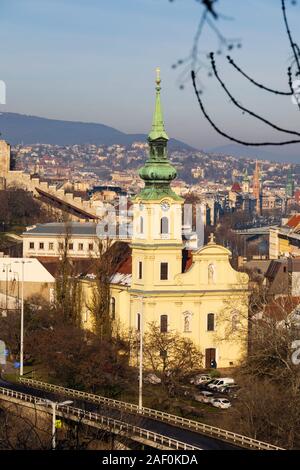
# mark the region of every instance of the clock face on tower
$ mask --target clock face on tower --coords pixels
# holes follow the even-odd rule
[[[164,211],[168,211],[170,207],[169,203],[167,201],[163,201],[161,204],[161,209]]]

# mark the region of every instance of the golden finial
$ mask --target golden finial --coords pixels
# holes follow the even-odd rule
[[[161,82],[160,72],[160,68],[158,66],[156,69],[156,84],[159,86]]]

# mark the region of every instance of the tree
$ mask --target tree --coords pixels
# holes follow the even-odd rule
[[[72,233],[71,225],[66,222],[64,233],[60,242],[60,260],[56,277],[55,292],[56,300],[55,298],[56,308],[62,310],[64,318],[66,323],[72,323],[73,325],[80,326],[82,321],[81,316],[82,293],[79,273],[78,273],[75,265],[69,257],[69,243]]]
[[[195,370],[201,368],[203,360],[203,356],[201,352],[190,339],[183,336],[176,332],[171,331],[165,332],[161,332],[160,327],[154,323],[149,323],[147,331],[144,336],[144,356],[146,366],[150,368],[156,373],[161,375],[163,385],[170,391],[173,389],[175,384],[183,377]]]
[[[183,81],[187,79],[187,73],[190,72],[194,90],[198,103],[203,115],[217,133],[233,142],[248,146],[256,146],[256,147],[273,145],[278,146],[292,144],[300,142],[300,132],[289,129],[265,118],[260,114],[241,104],[240,100],[236,98],[222,78],[217,66],[216,55],[222,54],[224,50],[231,51],[236,47],[240,48],[242,43],[238,40],[228,40],[221,32],[217,26],[217,22],[222,16],[216,8],[222,2],[218,0],[204,0],[200,1],[196,0],[201,5],[202,9],[198,26],[195,36],[191,52],[187,58],[178,60],[177,64],[173,64],[173,68],[184,65],[186,66],[182,74]],[[215,78],[232,104],[245,115],[248,115],[270,127],[278,133],[288,135],[285,139],[280,138],[280,141],[267,141],[257,142],[245,141],[223,130],[211,117],[206,107],[202,98],[203,90],[203,85],[200,78],[202,70],[207,71],[208,68],[208,75]],[[289,24],[287,8],[287,0],[280,0],[284,26],[291,51],[291,55],[287,72],[287,90],[276,90],[265,84],[260,83],[254,79],[237,64],[230,55],[226,56],[230,66],[245,79],[260,90],[278,96],[282,96],[289,99],[293,98],[300,112],[299,88],[297,79],[300,77],[300,47],[295,39]],[[203,52],[200,52],[200,40],[203,36],[204,27],[209,27],[215,34],[218,41],[218,45],[216,53],[212,52],[203,56]],[[290,0],[290,5],[296,5],[296,0]],[[209,66],[206,62],[207,57],[209,60]]]
[[[0,190],[0,224],[4,224],[5,226],[18,225],[31,225],[38,222],[40,223],[44,221],[54,220],[53,215],[49,216],[46,206],[36,199],[30,192],[20,188],[9,187],[7,190]]]
[[[299,306],[299,299],[287,294],[283,296],[271,296],[267,287],[263,283],[262,275],[252,286],[252,292],[250,298],[248,318],[243,318],[237,310],[234,322],[232,313],[236,307],[233,302],[229,299],[223,313],[219,319],[226,326],[222,337],[218,337],[219,342],[230,337],[238,341],[247,334],[248,338],[248,350],[235,372],[235,378],[239,386],[238,399],[233,408],[233,412],[224,422],[223,426],[236,430],[238,425],[240,433],[287,448],[300,448],[300,419],[299,410],[300,400],[299,396],[300,384],[299,352],[294,345],[299,344],[300,325],[296,311]]]
[[[112,337],[114,322],[114,314],[111,308],[111,292],[110,287],[111,277],[116,267],[129,253],[128,244],[121,242],[112,243],[110,239],[98,239],[98,256],[94,263],[95,277],[95,286],[92,292],[92,297],[87,306],[93,315],[95,331],[100,338],[104,338],[108,340]]]

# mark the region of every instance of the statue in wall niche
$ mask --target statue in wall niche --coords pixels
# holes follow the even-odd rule
[[[184,320],[184,330],[185,332],[189,332],[190,330],[190,317],[189,315],[185,315]]]
[[[214,284],[215,282],[215,268],[214,264],[210,263],[212,264],[209,264],[208,269],[208,283],[210,284]]]

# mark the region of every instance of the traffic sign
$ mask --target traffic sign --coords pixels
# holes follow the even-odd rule
[[[62,421],[61,420],[57,420],[56,419],[55,424],[56,429],[61,429],[62,427]]]

